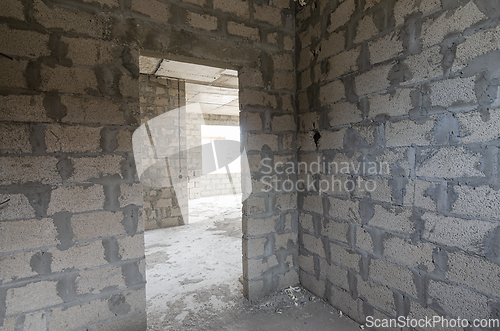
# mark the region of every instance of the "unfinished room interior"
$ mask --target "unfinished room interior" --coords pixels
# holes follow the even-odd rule
[[[97,331],[194,330],[500,330],[500,0],[0,0],[0,331],[54,330]]]

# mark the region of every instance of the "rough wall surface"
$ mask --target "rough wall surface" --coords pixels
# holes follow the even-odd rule
[[[150,165],[141,178],[144,191],[144,204],[145,230],[176,226],[188,224],[189,217],[187,211],[188,201],[187,170],[182,171],[182,167],[188,164],[186,151],[187,145],[187,129],[185,103],[185,82],[177,79],[166,79],[140,74],[140,101],[141,125],[147,125],[147,132],[154,136],[156,144],[154,150],[170,157],[156,162]],[[171,176],[178,173],[185,175],[185,185],[174,188]],[[163,125],[154,125],[155,121],[160,120],[160,115],[166,114],[171,111],[175,112],[174,116],[170,116],[163,120]],[[143,137],[145,145],[150,143],[150,136]],[[143,157],[143,162],[148,162],[151,156]]]
[[[2,0],[0,6],[1,52],[0,61],[1,127],[1,196],[12,200],[1,210],[0,325],[3,329],[37,329],[145,330],[145,317],[143,225],[139,223],[142,206],[142,186],[137,184],[131,152],[131,133],[140,124],[138,55],[141,51],[206,63],[214,62],[240,70],[240,96],[243,143],[250,155],[254,179],[259,176],[259,163],[262,155],[293,159],[295,152],[294,102],[295,98],[294,53],[294,10],[292,1],[278,0],[262,3],[256,1],[214,0],[158,1],[154,0],[52,1],[30,1]],[[258,187],[244,205],[244,292],[250,299],[298,282],[296,195],[259,192]],[[263,241],[266,249],[253,249],[254,245]],[[274,125],[284,119],[288,126]]]
[[[499,165],[499,96],[498,81],[500,14],[498,1],[396,0],[369,1],[361,0],[312,0],[297,12],[297,65],[299,128],[298,139],[299,161],[310,163],[319,160],[333,166],[319,172],[309,168],[301,176],[329,180],[331,187],[300,193],[298,200],[300,232],[300,278],[302,284],[359,322],[364,323],[366,317],[408,316],[415,318],[438,315],[454,318],[497,318],[500,314],[500,290]],[[331,174],[338,180],[332,190]]]

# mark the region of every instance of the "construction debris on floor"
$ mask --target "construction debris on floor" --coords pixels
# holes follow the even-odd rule
[[[147,296],[148,330],[239,330],[359,330],[359,326],[326,303],[301,287],[290,287],[280,292],[253,302],[248,301],[243,297],[240,279],[242,275],[241,238],[241,195],[232,195],[198,199],[189,201],[190,224],[185,226],[148,231],[145,235],[147,270]]]

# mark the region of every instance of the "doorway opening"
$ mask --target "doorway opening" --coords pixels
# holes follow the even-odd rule
[[[238,86],[237,70],[205,66],[146,56],[140,56],[140,93],[141,127],[134,136],[134,156],[141,159],[137,170],[144,187],[144,204],[148,326],[152,329],[181,329],[201,315],[208,317],[215,315],[243,298],[241,281],[242,273],[241,239],[242,235],[240,144]]]

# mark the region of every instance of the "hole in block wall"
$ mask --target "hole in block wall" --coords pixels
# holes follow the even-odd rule
[[[240,133],[237,71],[233,70],[141,56],[140,61],[140,93],[141,127],[134,137],[134,153],[136,158],[142,158],[137,169],[144,187],[144,197],[147,292],[148,325],[154,329],[178,329],[201,314],[216,314],[234,299],[242,297],[242,284],[241,239],[242,233],[241,204]]]

